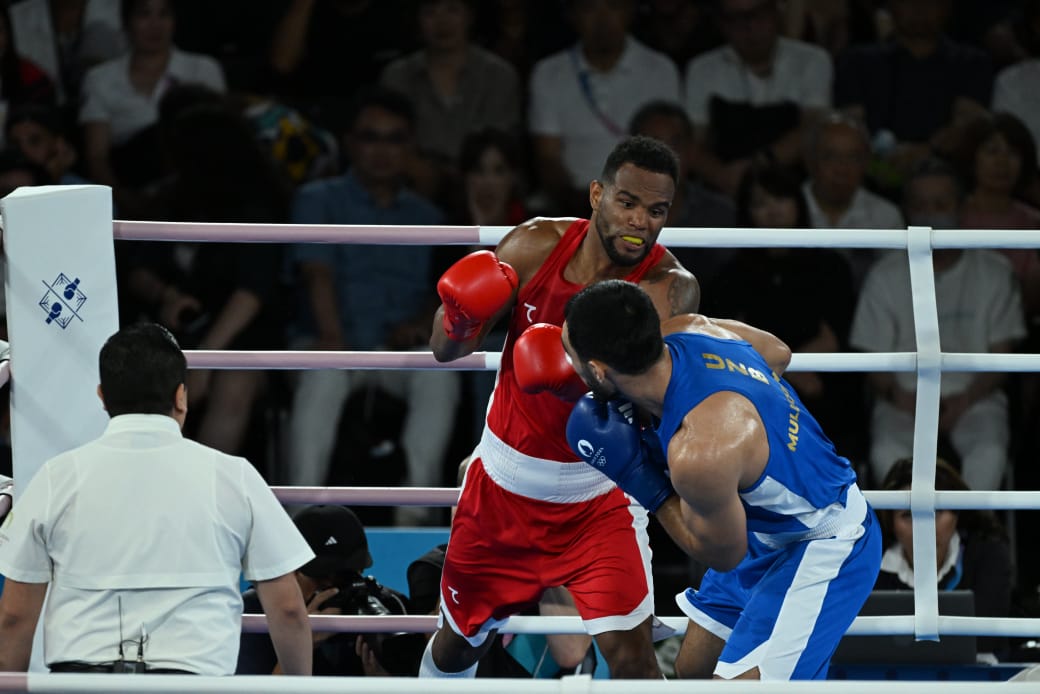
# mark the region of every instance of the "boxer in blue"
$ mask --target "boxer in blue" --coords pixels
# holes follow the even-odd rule
[[[791,349],[773,335],[739,322],[690,314],[673,317],[661,323],[650,299],[636,284],[613,280],[588,286],[569,301],[562,336],[565,350],[592,393],[580,400],[568,420],[567,437],[575,451],[655,515],[672,538],[692,556],[710,566],[698,590],[688,589],[676,599],[691,621],[675,664],[681,677],[755,678],[777,680],[826,678],[830,657],[872,589],[880,566],[881,542],[877,519],[857,486],[854,472],[781,376],[790,361]]]

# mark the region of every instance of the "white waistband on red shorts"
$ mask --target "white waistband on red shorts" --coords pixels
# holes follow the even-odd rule
[[[486,426],[476,452],[481,459],[485,470],[492,480],[507,491],[530,498],[558,503],[575,503],[595,498],[615,489],[615,483],[595,469],[583,462],[562,462],[538,458],[521,453],[504,442]]]

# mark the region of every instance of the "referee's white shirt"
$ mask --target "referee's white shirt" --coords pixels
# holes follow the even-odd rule
[[[113,417],[101,438],[48,460],[29,483],[0,531],[0,574],[27,583],[51,582],[44,617],[44,658],[47,663],[67,661],[108,662],[118,659],[120,638],[128,659],[134,659],[144,633],[143,657],[151,668],[177,668],[207,675],[233,674],[236,662],[241,625],[240,571],[249,580],[268,580],[293,571],[315,556],[267,485],[246,459],[230,456],[184,438],[175,419],[161,415],[125,415]]]

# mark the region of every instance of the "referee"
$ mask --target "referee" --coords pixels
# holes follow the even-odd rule
[[[310,676],[312,664],[311,633],[306,608],[293,572],[315,556],[262,478],[247,460],[225,454],[184,438],[181,431],[187,412],[186,359],[169,331],[152,323],[122,328],[101,348],[99,396],[112,419],[99,439],[48,460],[31,480],[0,530],[0,573],[7,577],[0,600],[0,671],[23,671],[28,668],[33,634],[50,584],[44,616],[44,660],[53,672],[234,674],[241,627],[240,573],[255,583],[284,673]]]

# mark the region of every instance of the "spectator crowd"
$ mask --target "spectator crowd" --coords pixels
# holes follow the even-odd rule
[[[844,228],[1040,229],[1040,0],[786,0],[14,0],[0,3],[0,197],[23,185],[94,183],[111,186],[117,218],[164,221],[392,225],[515,225],[533,216],[588,216],[590,183],[613,145],[629,134],[650,135],[674,148],[683,167],[667,227],[800,228],[839,235]],[[436,277],[467,250],[449,246],[309,245],[116,243],[121,324],[151,319],[169,328],[186,349],[426,350],[436,307]],[[486,374],[442,371],[190,372],[188,435],[229,454],[249,456],[269,484],[446,486],[478,438],[491,387]],[[676,248],[671,250],[701,282],[703,313],[745,321],[775,333],[797,352],[912,351],[915,347],[906,255],[895,250]],[[943,375],[938,447],[960,489],[1040,489],[1040,374],[957,373]],[[1038,352],[1040,347],[1040,253],[1035,249],[973,249],[934,252],[941,347],[950,352]],[[902,488],[891,468],[911,454],[916,383],[910,373],[793,373],[788,379],[857,469],[863,489]],[[433,525],[447,521],[439,509],[358,510],[366,524]],[[659,605],[687,583],[687,564],[675,556],[676,578],[657,560]],[[1040,512],[1017,512],[1014,527],[1023,548],[1040,539]],[[1019,591],[1040,584],[1035,551],[1015,556]]]

